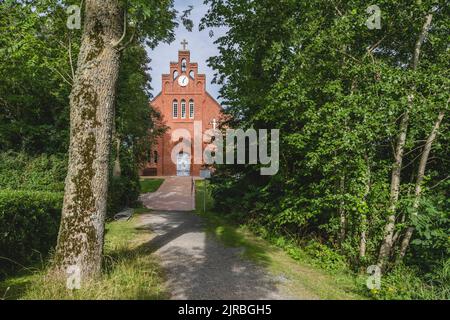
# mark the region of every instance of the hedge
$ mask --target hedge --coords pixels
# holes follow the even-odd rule
[[[64,182],[67,172],[67,157],[64,155],[50,155],[44,154],[34,157],[22,153],[4,152],[0,154],[0,189],[26,190],[35,191],[64,192]]]
[[[38,261],[49,253],[49,250],[55,246],[56,242],[63,200],[63,193],[28,191],[0,190],[0,278],[8,272],[17,269],[19,265],[29,265],[34,262]]]

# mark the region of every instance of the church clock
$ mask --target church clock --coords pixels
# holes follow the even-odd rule
[[[182,87],[184,87],[188,85],[189,81],[188,77],[185,75],[181,75],[178,79],[178,84]]]

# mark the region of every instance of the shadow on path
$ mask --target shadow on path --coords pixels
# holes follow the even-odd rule
[[[251,299],[287,299],[292,298],[280,292],[277,281],[274,276],[267,273],[263,267],[241,257],[243,248],[236,248],[226,247],[204,231],[204,226],[201,217],[189,212],[169,211],[158,211],[140,216],[141,223],[138,229],[143,230],[151,230],[155,237],[144,245],[151,251],[155,253],[161,258],[162,266],[165,270],[168,288],[172,299],[236,299],[240,300]]]

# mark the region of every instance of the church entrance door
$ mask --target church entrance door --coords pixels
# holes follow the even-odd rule
[[[182,152],[178,154],[177,159],[177,176],[190,176],[190,156],[188,153],[184,153]]]

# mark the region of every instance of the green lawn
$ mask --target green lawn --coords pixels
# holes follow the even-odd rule
[[[151,178],[153,179],[141,179],[140,182],[141,193],[148,193],[157,191],[161,185],[164,181],[164,179],[155,179]]]
[[[106,227],[104,268],[102,277],[98,281],[84,285],[80,290],[68,291],[63,283],[57,282],[47,276],[45,268],[38,271],[10,278],[0,283],[0,299],[47,299],[51,300],[72,299],[102,300],[117,299],[164,299],[168,297],[163,286],[163,278],[158,262],[143,244],[148,240],[150,235],[148,230],[136,230],[136,224],[139,216],[136,214],[130,221],[119,221],[107,223]]]
[[[272,273],[278,275],[282,274],[290,280],[287,286],[289,292],[298,297],[309,297],[314,296],[321,299],[368,299],[363,295],[364,285],[364,278],[357,277],[344,270],[331,273],[318,267],[312,260],[300,247],[286,246],[282,248],[256,235],[245,225],[238,226],[222,215],[217,214],[213,209],[213,200],[208,191],[206,198],[206,212],[203,213],[204,186],[203,181],[196,181],[196,213],[205,218],[207,231],[221,241],[227,246],[244,248],[244,257],[264,266]]]

